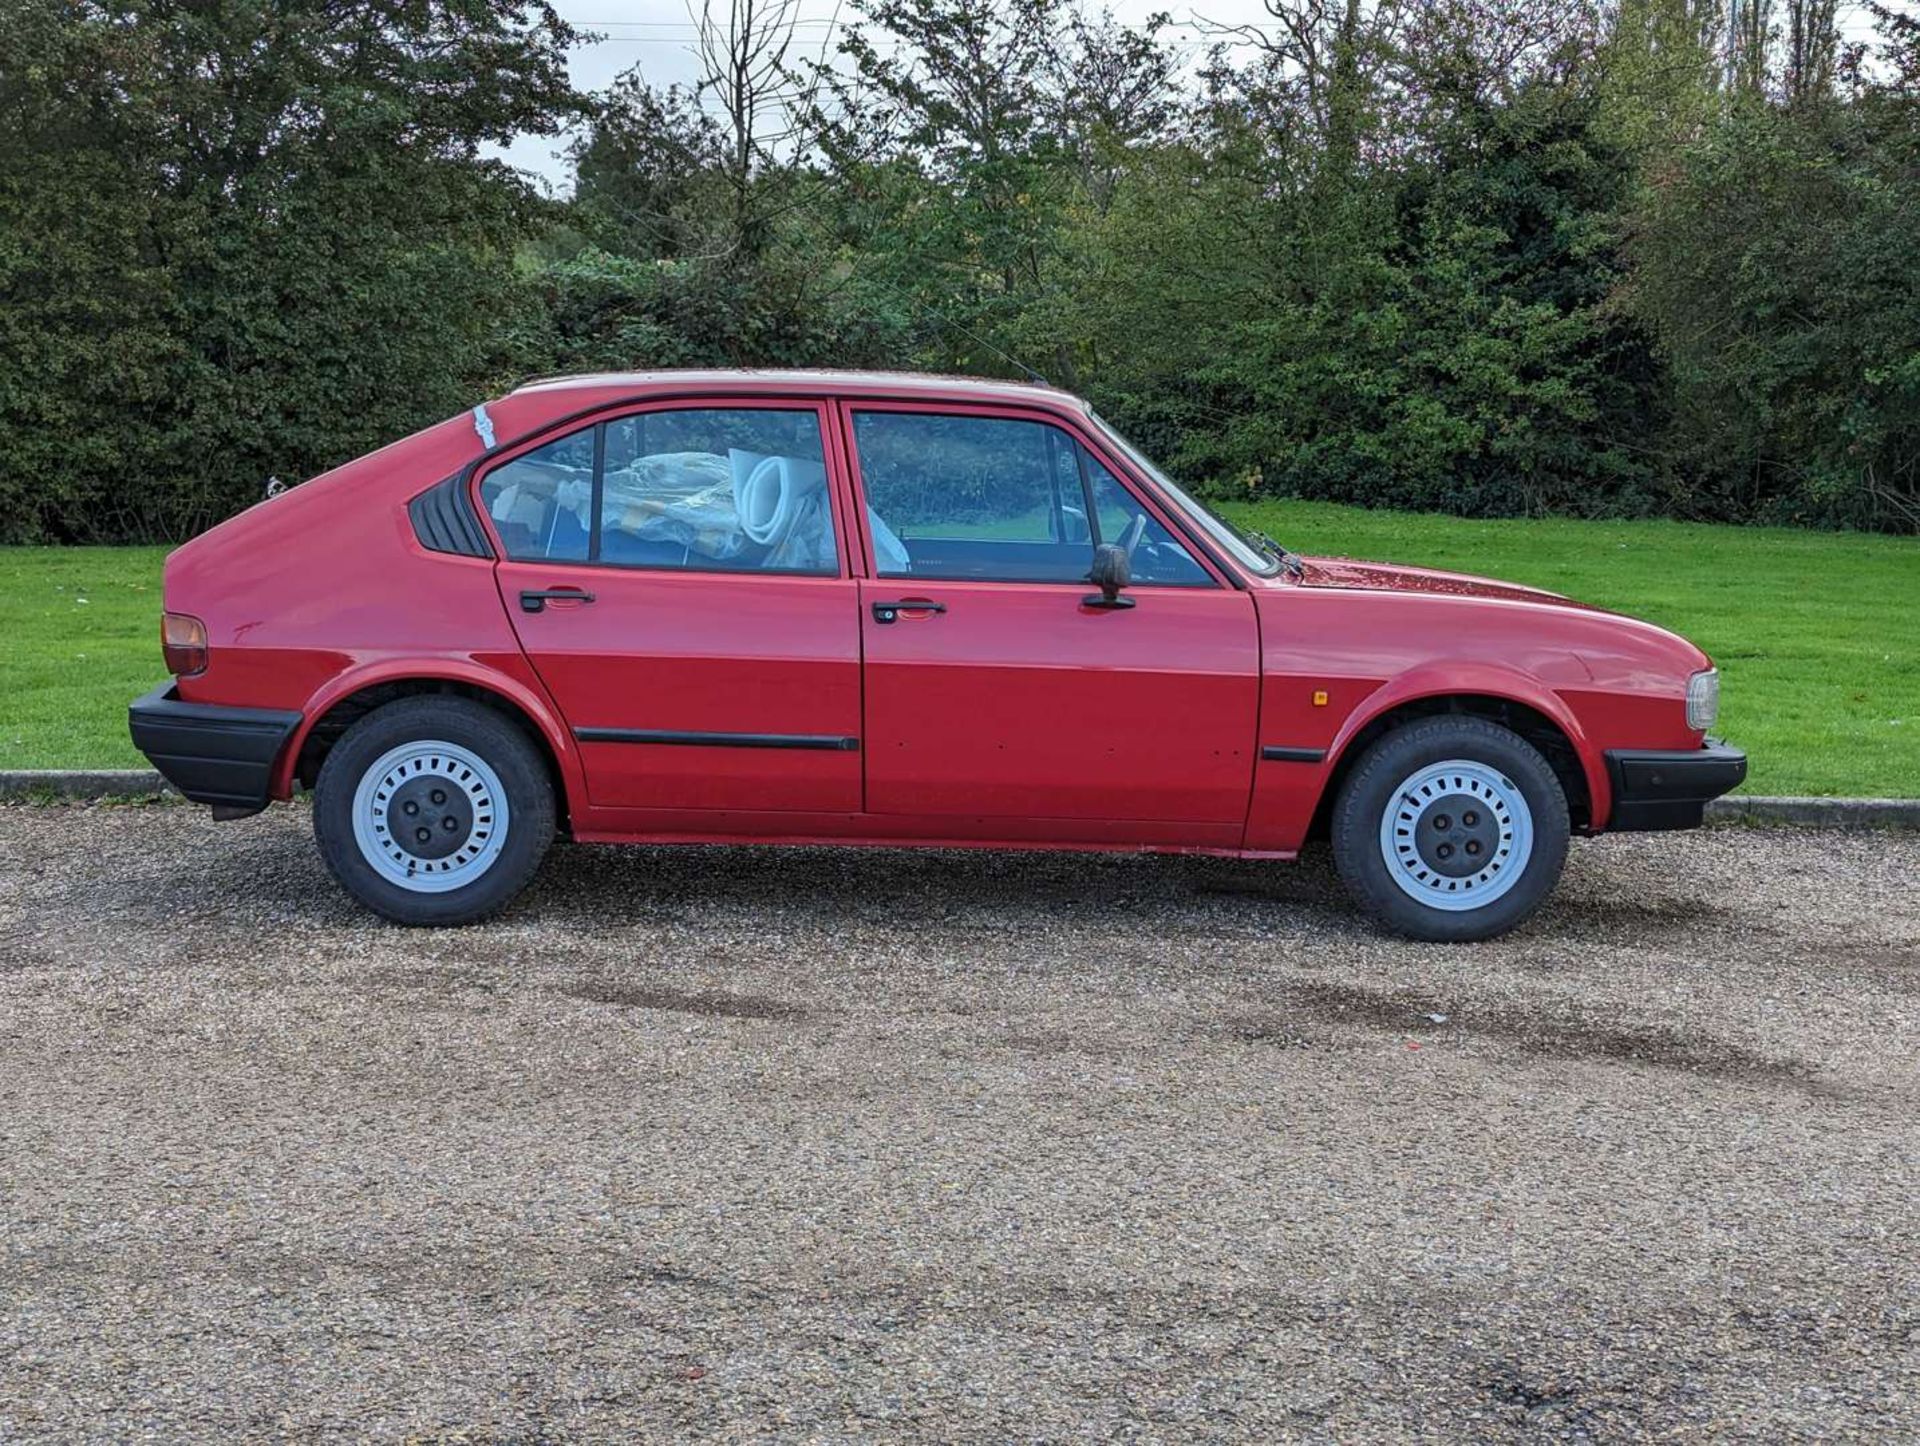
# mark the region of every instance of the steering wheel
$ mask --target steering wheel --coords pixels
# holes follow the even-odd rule
[[[1131,560],[1143,537],[1149,521],[1145,513],[1138,513],[1134,518],[1119,544]]]

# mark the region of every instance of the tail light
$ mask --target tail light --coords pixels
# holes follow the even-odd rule
[[[1717,720],[1720,688],[1718,671],[1710,668],[1690,675],[1686,696],[1686,713],[1689,729],[1703,731],[1712,727]]]
[[[184,614],[163,612],[161,633],[163,656],[167,669],[177,677],[193,676],[204,671],[208,660],[206,627],[200,619]]]

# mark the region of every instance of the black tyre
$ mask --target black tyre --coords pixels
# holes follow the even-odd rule
[[[1370,746],[1346,778],[1335,801],[1331,831],[1337,869],[1360,904],[1388,927],[1414,938],[1445,942],[1487,939],[1508,931],[1530,916],[1555,886],[1564,864],[1570,830],[1565,794],[1549,763],[1525,740],[1498,724],[1470,716],[1450,715],[1421,720],[1386,734]]]
[[[321,852],[332,873],[353,897],[384,917],[406,925],[457,925],[481,918],[509,902],[532,878],[554,834],[555,803],[548,772],[537,746],[514,721],[479,703],[451,695],[410,697],[382,706],[355,722],[326,756],[315,788],[314,829]]]

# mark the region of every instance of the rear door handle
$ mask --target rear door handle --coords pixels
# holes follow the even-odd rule
[[[876,622],[882,624],[892,624],[901,614],[943,614],[948,610],[944,603],[921,599],[905,599],[889,601],[875,601],[872,605],[872,614]]]
[[[576,588],[554,588],[541,590],[522,590],[519,595],[522,611],[536,614],[544,611],[548,601],[589,604],[596,600],[593,593]]]

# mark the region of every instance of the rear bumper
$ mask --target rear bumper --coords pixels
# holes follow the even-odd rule
[[[239,817],[265,808],[275,761],[302,718],[298,712],[190,703],[180,699],[173,683],[167,683],[129,705],[129,727],[134,744],[163,776],[188,799],[214,806],[217,816]]]
[[[1697,750],[1667,751],[1609,750],[1605,756],[1614,797],[1607,827],[1608,832],[1676,830],[1700,826],[1706,803],[1732,790],[1745,780],[1748,759],[1742,751],[1711,741]]]

